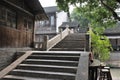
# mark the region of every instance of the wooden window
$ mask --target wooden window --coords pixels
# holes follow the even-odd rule
[[[33,23],[32,19],[26,18],[24,18],[24,28],[27,30],[31,30],[33,27]]]
[[[0,5],[0,25],[6,25],[6,15],[5,8],[4,7]]]
[[[9,27],[16,28],[16,13],[13,12],[9,10],[7,10],[7,26]]]
[[[48,20],[44,21],[45,25],[44,23],[45,27],[47,27],[49,26],[49,21]]]
[[[27,19],[25,17],[24,22],[24,28],[28,29],[27,28]]]
[[[0,7],[0,19],[1,19],[5,20],[5,16],[6,12],[5,14],[5,8],[1,6]]]
[[[18,2],[17,6],[18,5],[23,8],[24,8],[24,0],[17,0],[17,4]]]
[[[52,16],[50,17],[51,25],[52,26],[54,26],[55,22],[54,24],[55,21],[54,16]]]
[[[9,27],[16,28],[16,13],[11,10],[8,9],[0,5],[0,24],[1,26],[5,26]]]
[[[38,22],[40,23],[40,25],[39,23],[40,27],[48,27],[50,23],[49,22],[48,20],[46,20]]]
[[[43,27],[44,25],[44,21],[40,21],[40,24],[39,22],[40,27]]]
[[[28,23],[28,28],[31,29],[32,29],[33,25],[33,24],[32,20],[29,20]]]

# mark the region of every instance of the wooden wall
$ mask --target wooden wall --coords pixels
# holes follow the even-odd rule
[[[15,28],[7,26],[7,17],[5,20],[5,25],[0,25],[0,48],[18,48],[29,47],[31,46],[33,42],[33,38],[34,24],[34,16],[28,15],[30,14],[25,13],[22,11],[21,11],[14,7],[9,6],[11,5],[6,5],[5,3],[1,3],[0,1],[0,5],[6,10],[8,9],[9,10],[12,12],[14,12],[16,15],[16,26]],[[25,23],[25,20],[27,20],[27,23]],[[30,22],[30,27],[29,25]],[[1,18],[0,20],[2,20]]]
[[[7,27],[0,27],[0,47],[4,48],[5,46],[5,48],[8,47],[15,47],[13,48],[17,47],[15,48],[22,47],[30,47],[32,42],[32,33],[29,31],[22,31],[15,29],[14,29]]]

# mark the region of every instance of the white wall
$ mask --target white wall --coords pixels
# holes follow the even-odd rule
[[[120,8],[118,9],[116,9],[115,12],[117,12],[117,13],[120,18]]]
[[[63,11],[59,12],[56,13],[57,19],[56,27],[57,25],[56,30],[57,34],[59,30],[58,31],[59,26],[63,23],[61,22],[67,22],[68,18],[67,17],[67,13]]]

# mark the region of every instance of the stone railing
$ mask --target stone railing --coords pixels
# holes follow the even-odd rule
[[[57,35],[49,40],[48,41],[48,36],[45,36],[44,39],[43,48],[42,46],[43,50],[49,50],[50,49],[63,39],[68,35],[71,33],[74,33],[73,30],[68,29],[70,28],[66,28],[65,30],[61,32]]]
[[[34,48],[38,50],[42,50],[43,46],[43,42],[34,42]]]

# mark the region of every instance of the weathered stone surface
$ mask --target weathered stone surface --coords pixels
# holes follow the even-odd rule
[[[58,43],[51,49],[49,50],[54,51],[85,51],[86,47],[85,44],[86,46],[86,39],[85,34],[77,33],[73,33],[75,34],[70,34],[63,39],[63,40]]]
[[[3,75],[5,77],[1,77],[4,79],[2,80],[14,79],[12,80],[17,79],[22,79],[26,80],[32,78],[32,80],[37,80],[37,79],[41,80],[43,77],[43,80],[47,78],[49,80],[80,80],[88,80],[88,54],[87,52],[79,51],[29,51],[33,53],[31,54],[30,52],[29,57],[26,58],[21,64],[21,62],[16,65],[18,65],[17,67],[15,66],[17,68],[10,69],[13,71],[11,71],[6,75],[5,76]],[[20,58],[16,60],[15,64],[21,60]],[[8,69],[12,67],[14,65],[11,65]],[[23,57],[25,55],[27,55],[27,53],[22,56]],[[2,72],[3,74],[4,72],[4,71]],[[6,71],[8,70],[4,70]]]
[[[2,70],[4,68],[16,59],[23,54],[24,51],[33,50],[30,48],[0,48],[0,70]]]

